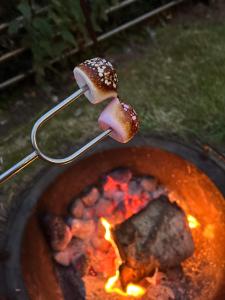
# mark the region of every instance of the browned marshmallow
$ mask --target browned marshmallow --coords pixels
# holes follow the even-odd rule
[[[127,143],[137,132],[139,127],[139,123],[137,115],[133,108],[129,105],[124,103],[120,103],[119,98],[114,98],[105,108],[101,114],[98,120],[99,125],[102,130],[112,129],[110,136],[119,142],[123,143]]]
[[[118,81],[116,72],[111,63],[104,59],[99,57],[91,59],[85,61],[79,65],[74,69],[74,75],[78,85],[80,88],[86,85],[88,86],[88,90],[85,93],[85,95],[91,103],[95,104],[109,98],[116,97],[117,95],[117,85]]]

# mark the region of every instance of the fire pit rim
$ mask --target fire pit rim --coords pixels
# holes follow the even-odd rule
[[[28,218],[31,214],[35,205],[38,201],[40,197],[49,185],[54,182],[57,177],[71,167],[71,164],[60,168],[53,166],[43,170],[37,175],[37,180],[34,180],[35,184],[31,185],[17,197],[22,200],[17,202],[19,203],[10,215],[6,235],[5,248],[9,254],[8,260],[3,262],[0,268],[1,277],[0,292],[4,294],[11,299],[17,300],[24,299],[29,299],[23,279],[21,268],[20,253],[23,234]],[[139,135],[128,144],[118,144],[110,140],[105,141],[99,145],[93,150],[89,152],[83,157],[81,159],[89,157],[96,153],[103,152],[108,150],[125,148],[140,147],[146,147],[157,148],[177,155],[193,164],[208,176],[217,187],[225,198],[225,172],[221,165],[216,163],[216,161],[211,159],[211,157],[206,155],[202,148],[192,145],[192,146],[176,141],[168,140],[156,137],[142,136]]]

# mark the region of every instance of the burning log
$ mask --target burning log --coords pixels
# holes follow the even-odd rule
[[[190,230],[188,226],[185,214],[181,208],[175,203],[171,203],[166,196],[161,196],[160,198],[153,200],[142,210],[138,213],[132,216],[124,222],[122,224],[116,225],[113,231],[114,238],[124,263],[120,266],[120,273],[121,283],[123,287],[126,287],[129,282],[137,282],[153,273],[156,267],[160,267],[161,270],[177,266],[184,260],[193,254],[194,250],[194,245]]]

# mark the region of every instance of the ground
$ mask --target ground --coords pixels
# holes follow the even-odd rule
[[[212,144],[223,151],[225,144],[225,20],[224,14],[225,8],[222,0],[213,2],[212,7],[206,7],[201,4],[194,6],[184,6],[177,11],[160,18],[156,25],[152,22],[148,22],[132,29],[101,45],[105,56],[114,62],[117,67],[119,78],[119,90],[121,98],[126,102],[131,103],[138,112],[141,123],[140,134],[171,136],[190,142],[200,141]],[[1,172],[6,169],[31,151],[30,136],[30,131],[35,120],[50,107],[76,89],[71,70],[73,65],[70,60],[70,65],[66,65],[63,72],[59,71],[54,80],[47,80],[40,88],[31,80],[21,85],[13,87],[10,91],[1,95],[0,108],[0,132],[2,137],[0,144],[0,154]],[[98,133],[97,118],[101,109],[105,105],[92,106],[83,98],[69,108],[46,126],[40,135],[41,144],[47,153],[58,155],[65,152],[73,146],[94,136]],[[46,164],[39,161],[2,186],[0,192],[0,222],[5,223],[14,199],[18,197],[19,193],[32,183],[34,177]],[[93,56],[93,49],[78,57],[74,61]]]

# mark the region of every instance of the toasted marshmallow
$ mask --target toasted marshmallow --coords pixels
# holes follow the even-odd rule
[[[119,98],[114,98],[105,108],[102,112],[98,120],[99,125],[102,130],[112,129],[112,132],[110,134],[111,137],[119,142],[123,143],[127,143],[137,132],[139,127],[139,123],[137,115],[134,109],[129,105],[124,103],[120,103]]]
[[[86,85],[88,86],[88,90],[85,93],[85,95],[91,103],[95,104],[107,99],[112,98],[117,96],[117,85],[118,81],[116,72],[111,63],[104,59],[99,57],[91,59],[85,61],[79,65],[74,69],[74,75],[78,85],[80,88]]]

